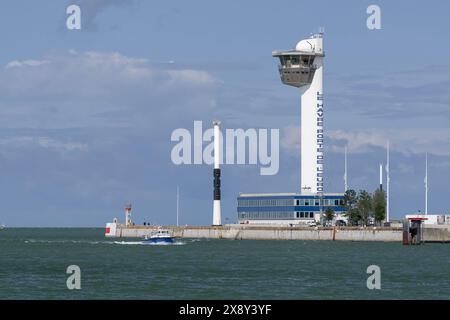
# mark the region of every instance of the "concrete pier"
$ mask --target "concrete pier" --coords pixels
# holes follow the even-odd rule
[[[390,242],[402,242],[402,228],[366,227],[320,227],[316,228],[312,227],[288,227],[264,226],[237,224],[230,224],[223,226],[185,226],[181,227],[169,226],[162,227],[169,230],[175,238],[198,238],[221,239],[244,240],[318,240],[341,241],[367,241]],[[151,234],[158,227],[150,226],[125,226],[117,223],[114,232],[105,235],[108,237],[127,238],[142,238]],[[424,242],[450,242],[450,226],[427,226],[424,230]]]
[[[174,237],[185,238],[200,238],[223,239],[246,240],[326,240],[369,241],[401,241],[402,237],[402,229],[398,228],[359,228],[355,227],[339,228],[288,227],[262,226],[234,224],[214,227],[186,226],[180,227],[168,226],[162,227],[171,231]],[[107,236],[123,238],[141,238],[152,233],[157,227],[145,226],[140,226],[126,227],[122,225],[117,225],[115,233]]]

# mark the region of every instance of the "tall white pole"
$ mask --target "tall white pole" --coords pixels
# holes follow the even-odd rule
[[[348,178],[347,174],[348,176],[347,167],[347,145],[345,148],[345,161],[344,178],[344,191],[345,193],[348,189]]]
[[[213,212],[213,226],[221,226],[221,189],[220,191],[221,183],[220,178],[221,174],[220,169],[220,121],[213,121],[214,135],[214,172],[213,170],[214,178],[214,189]]]
[[[383,166],[380,162],[379,173],[379,184],[380,190],[383,190],[383,186],[382,188],[383,182],[383,171],[382,173],[383,169]]]
[[[389,197],[390,189],[390,174],[389,170],[390,160],[390,144],[388,139],[387,144],[387,155],[386,174],[386,222],[390,222],[390,201]]]
[[[179,186],[177,186],[177,209],[176,214],[177,212],[176,221],[176,225],[179,226]]]
[[[428,155],[426,152],[425,170],[425,181],[424,179],[425,185],[425,215],[428,215]]]

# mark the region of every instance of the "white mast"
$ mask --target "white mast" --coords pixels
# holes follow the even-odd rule
[[[221,183],[220,178],[221,174],[220,169],[220,157],[221,159],[220,152],[220,121],[213,121],[214,139],[214,169],[213,173],[214,179],[214,189],[213,212],[213,226],[220,226],[221,224],[221,189],[220,191]]]
[[[345,146],[345,161],[344,178],[344,191],[345,193],[348,189],[348,178],[347,173],[348,175],[347,168],[347,146]]]
[[[177,212],[176,221],[176,225],[179,226],[179,186],[177,186],[177,209],[176,214]]]
[[[390,222],[390,213],[389,209],[390,204],[389,200],[390,184],[390,174],[389,170],[390,156],[390,143],[388,139],[387,144],[387,155],[386,174],[386,222]]]
[[[380,163],[379,168],[379,184],[380,190],[383,190],[383,186],[382,188],[383,182],[383,172],[382,174],[383,168],[381,167],[383,167],[382,163]]]
[[[425,173],[425,181],[424,179],[425,185],[425,215],[428,215],[428,155],[426,151]]]

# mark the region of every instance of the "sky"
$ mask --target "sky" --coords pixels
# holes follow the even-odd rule
[[[133,203],[133,218],[136,223],[172,224],[176,223],[176,188],[180,187],[180,224],[210,225],[212,221],[212,167],[208,165],[175,165],[171,160],[171,133],[178,128],[193,130],[194,121],[203,121],[205,128],[215,119],[221,119],[222,128],[272,128],[280,130],[280,169],[277,175],[262,176],[258,165],[222,165],[222,222],[234,222],[236,218],[236,198],[239,192],[298,192],[300,183],[300,96],[296,89],[281,84],[272,50],[293,48],[297,42],[324,27],[325,68],[324,76],[326,148],[326,192],[344,192],[344,146],[348,145],[349,184],[352,189],[373,191],[378,187],[379,162],[385,162],[387,139],[391,144],[391,216],[395,218],[424,209],[425,151],[429,159],[429,213],[450,213],[449,180],[450,174],[450,51],[448,16],[450,3],[443,1],[286,1],[244,1],[42,0],[38,1],[6,0],[0,3],[0,191],[3,207],[0,213],[0,222],[9,226],[90,227],[102,226],[116,217],[123,221],[123,204]],[[71,3],[81,7],[81,30],[68,30],[66,9]],[[381,8],[381,30],[368,30],[366,8],[373,3]]]

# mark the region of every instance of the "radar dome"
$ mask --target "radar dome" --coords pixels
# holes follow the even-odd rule
[[[306,39],[298,42],[295,48],[296,51],[313,52],[314,50],[314,46],[313,41],[309,40],[311,39]]]

